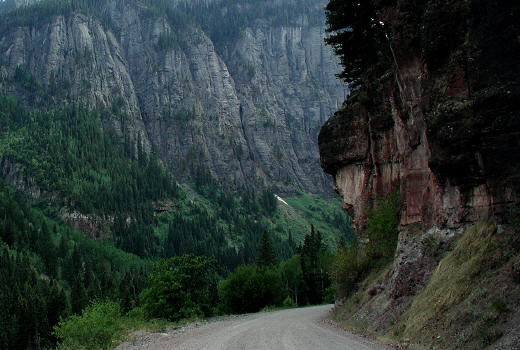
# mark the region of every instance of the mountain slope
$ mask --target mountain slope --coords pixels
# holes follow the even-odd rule
[[[275,5],[230,1],[214,2],[212,8],[204,2],[175,6],[162,1],[100,1],[84,0],[61,2],[47,0],[9,13],[2,20],[0,46],[0,91],[6,95],[15,94],[24,102],[40,108],[51,108],[56,105],[71,104],[89,109],[103,107],[112,111],[104,116],[105,127],[127,135],[136,144],[140,138],[146,151],[155,150],[161,160],[180,179],[188,180],[195,167],[206,167],[217,179],[240,184],[271,185],[282,195],[299,191],[330,194],[329,183],[318,167],[316,140],[318,128],[345,97],[345,89],[333,78],[338,66],[329,49],[323,45],[324,28],[320,1],[279,2]],[[209,19],[225,12],[218,27],[198,22],[195,13]],[[260,18],[255,17],[257,8],[267,8]],[[281,19],[284,9],[294,11]],[[229,32],[219,33],[216,28],[228,28]],[[242,21],[231,15],[237,11]],[[29,81],[19,82],[22,75]]]
[[[342,212],[338,201],[305,196],[303,201],[312,207],[305,215],[281,206],[270,189],[256,190],[250,187],[235,187],[220,184],[206,169],[196,169],[191,186],[179,186],[171,174],[162,167],[154,154],[147,155],[140,145],[135,150],[127,136],[121,140],[114,132],[103,131],[102,120],[104,110],[86,111],[72,107],[61,110],[42,112],[27,109],[13,97],[0,97],[0,145],[0,168],[7,182],[23,191],[25,195],[47,207],[53,207],[59,217],[73,227],[97,239],[108,238],[118,247],[143,257],[169,256],[190,253],[214,256],[223,268],[231,268],[243,262],[255,262],[259,237],[266,230],[272,234],[280,259],[289,257],[313,224],[325,228],[323,233],[329,246],[334,246],[340,237],[351,237],[347,215]]]

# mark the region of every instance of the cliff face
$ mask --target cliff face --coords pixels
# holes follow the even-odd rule
[[[105,126],[126,135],[135,142],[142,142],[147,150],[154,148],[164,163],[181,179],[188,179],[191,170],[197,167],[207,168],[215,177],[227,182],[272,185],[279,193],[293,193],[297,190],[325,194],[330,192],[329,180],[318,167],[316,136],[320,126],[344,98],[346,91],[333,75],[340,69],[330,50],[323,44],[324,24],[309,24],[304,11],[298,14],[299,20],[281,24],[271,23],[269,17],[251,21],[241,29],[238,36],[219,43],[226,50],[217,48],[208,33],[196,23],[188,21],[178,23],[139,2],[108,1],[93,12],[77,10],[46,16],[35,16],[33,21],[15,20],[3,27],[0,39],[0,91],[4,94],[14,94],[28,104],[45,109],[70,104],[88,108],[105,108]],[[200,2],[202,12],[204,2]]]
[[[510,222],[514,214],[512,209],[517,200],[519,152],[517,135],[520,129],[519,103],[520,67],[518,63],[520,47],[518,25],[514,23],[515,12],[512,3],[472,1],[463,3],[444,1],[427,1],[420,4],[410,1],[400,1],[392,6],[379,8],[379,16],[392,38],[390,43],[394,57],[392,72],[369,82],[367,88],[353,94],[341,109],[323,126],[319,138],[322,167],[334,176],[336,189],[354,218],[357,229],[363,228],[363,207],[374,205],[374,199],[397,187],[401,188],[402,200],[400,225],[403,230],[415,224],[423,227],[458,228],[463,224],[492,216],[499,222]]]
[[[383,76],[371,77],[363,88],[350,96],[339,111],[324,124],[319,135],[319,143],[322,168],[333,176],[336,190],[353,219],[355,228],[361,236],[365,221],[364,210],[375,206],[375,199],[396,188],[400,188],[399,219],[400,235],[394,264],[382,280],[386,303],[363,311],[372,316],[375,328],[390,324],[391,319],[405,310],[410,305],[411,299],[427,282],[438,261],[425,255],[420,248],[433,239],[440,245],[451,241],[467,224],[489,219],[499,224],[511,223],[516,214],[520,185],[518,168],[520,163],[520,64],[520,27],[515,19],[520,14],[518,4],[513,1],[392,1],[378,2],[378,15],[387,31],[393,56],[390,70]]]

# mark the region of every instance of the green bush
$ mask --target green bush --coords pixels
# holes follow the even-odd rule
[[[359,250],[358,242],[354,241],[349,245],[339,247],[336,256],[332,269],[332,277],[338,290],[338,297],[340,298],[349,296],[356,291],[358,282],[364,277],[369,269],[366,257],[361,254]]]
[[[303,305],[307,302],[307,298],[305,294],[306,287],[303,279],[303,275],[301,267],[301,259],[299,254],[295,254],[288,260],[280,264],[280,268],[279,269],[283,286],[285,290],[285,295],[296,303],[296,304]]]
[[[57,349],[74,349],[78,350],[85,349],[93,350],[102,349],[108,349],[112,348],[113,342],[124,335],[122,310],[118,303],[110,301],[95,301],[82,311],[81,315],[75,315],[71,316],[54,327],[54,335],[62,341]]]
[[[277,305],[281,304],[283,297],[283,290],[279,272],[275,268],[261,267],[253,265],[251,266],[240,266],[225,280],[220,283],[219,288],[219,296],[222,304],[221,307],[223,312],[240,313],[257,312],[266,306]]]
[[[297,305],[290,296],[287,296],[284,300],[282,304],[283,307],[289,308],[296,307]]]
[[[428,236],[421,242],[421,250],[423,254],[423,255],[432,257],[436,255],[441,241],[441,237],[437,234],[433,234]]]
[[[346,246],[344,245],[339,247],[332,267],[332,276],[338,291],[337,292],[339,298],[351,296],[357,289],[358,283],[367,276],[373,270],[381,268],[392,261],[396,250],[398,235],[398,231],[396,219],[397,202],[400,195],[399,191],[394,191],[379,199],[375,210],[371,210],[367,215],[367,222],[364,234],[370,239],[364,249],[355,241]]]
[[[398,234],[398,229],[396,220],[397,202],[400,196],[400,191],[394,191],[377,200],[377,209],[371,211],[367,214],[367,218],[365,231],[365,235],[369,237],[369,242],[367,245],[366,252],[372,266],[376,268],[382,267],[392,261],[394,257],[397,244]]]
[[[202,256],[182,255],[158,262],[149,280],[149,287],[142,292],[143,307],[149,317],[163,318],[174,321],[186,318],[209,316],[212,312],[217,300],[217,278],[214,259]]]

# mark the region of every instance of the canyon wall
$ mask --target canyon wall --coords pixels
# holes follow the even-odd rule
[[[5,15],[0,35],[0,92],[6,95],[15,95],[26,104],[39,109],[61,108],[66,105],[103,111],[105,126],[157,153],[164,164],[182,181],[191,181],[195,170],[202,168],[224,183],[257,186],[272,186],[279,194],[293,194],[302,191],[331,196],[330,180],[320,169],[316,142],[319,128],[345,98],[347,90],[334,76],[339,70],[337,59],[323,41],[325,34],[324,16],[317,20],[305,9],[300,9],[285,21],[274,21],[271,15],[245,21],[234,35],[220,36],[218,44],[211,38],[217,36],[181,10],[170,7],[163,11],[144,1],[121,1],[91,2],[77,1],[86,8],[61,9],[46,2],[27,7]],[[192,11],[205,11],[208,1],[193,2]],[[220,30],[234,26],[223,19]],[[315,6],[325,6],[323,0]]]
[[[374,328],[387,326],[410,305],[413,296],[426,284],[438,262],[425,254],[422,248],[429,239],[440,246],[448,244],[463,231],[467,224],[490,220],[500,225],[512,223],[517,214],[520,184],[520,46],[519,5],[513,1],[404,1],[376,1],[379,20],[384,24],[392,57],[388,70],[381,76],[368,75],[364,85],[347,99],[341,109],[323,125],[319,137],[322,169],[333,176],[335,189],[353,220],[353,224],[362,242],[370,242],[363,232],[367,209],[375,208],[377,198],[399,188],[401,196],[398,206],[399,238],[394,262],[377,290],[384,290],[384,305],[366,307],[363,315],[370,315]]]
[[[492,217],[499,222],[511,222],[518,193],[518,166],[520,158],[518,134],[520,130],[519,102],[520,92],[520,78],[518,25],[514,23],[514,11],[504,3],[473,1],[464,3],[440,1],[428,1],[421,5],[411,1],[399,1],[393,6],[379,8],[380,19],[391,34],[390,44],[394,60],[390,72],[367,83],[366,87],[353,93],[338,112],[322,126],[319,138],[322,168],[335,177],[335,190],[342,196],[346,209],[352,214],[357,230],[363,229],[363,208],[375,205],[375,199],[399,187],[402,194],[400,225],[402,229],[416,225],[426,229],[430,227],[457,228],[466,223]]]

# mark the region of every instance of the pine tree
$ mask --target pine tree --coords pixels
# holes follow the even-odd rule
[[[298,251],[301,255],[301,265],[303,277],[307,290],[308,297],[311,304],[316,304],[322,302],[323,300],[325,289],[331,283],[327,275],[321,258],[326,252],[326,248],[322,240],[322,234],[318,231],[316,232],[313,225],[311,225],[311,233],[305,236],[303,246],[299,247]]]
[[[325,40],[327,44],[332,46],[336,54],[340,57],[342,66],[345,68],[338,76],[344,79],[352,87],[357,87],[361,85],[368,70],[377,64],[383,62],[388,63],[390,58],[388,40],[385,35],[384,26],[378,19],[373,0],[367,0],[361,1],[355,0],[330,0],[326,7],[326,14],[328,26],[327,31],[331,33]]]
[[[257,264],[260,266],[265,266],[265,267],[277,265],[277,259],[273,247],[272,243],[267,231],[264,231],[262,235],[257,259]]]

